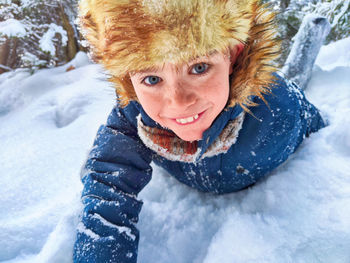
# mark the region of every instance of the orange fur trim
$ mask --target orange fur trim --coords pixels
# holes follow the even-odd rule
[[[260,5],[256,1],[252,6],[252,16],[253,18],[249,32],[249,37],[245,45],[245,48],[237,59],[233,69],[233,79],[230,90],[230,99],[229,106],[233,106],[237,103],[249,113],[248,106],[256,106],[251,100],[251,96],[257,96],[266,102],[263,95],[271,92],[270,88],[272,83],[274,83],[275,78],[271,73],[277,70],[276,69],[272,62],[280,56],[280,42],[276,37],[276,32],[275,17],[274,13],[270,12],[266,5]]]

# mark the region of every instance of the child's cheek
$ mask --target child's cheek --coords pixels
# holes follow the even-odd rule
[[[212,102],[219,107],[221,107],[220,105],[224,104],[224,106],[227,102],[229,97],[229,85],[228,76],[225,75],[227,74],[219,74],[213,78],[208,82],[203,84],[202,94],[205,99]]]
[[[136,93],[139,101],[142,107],[149,117],[153,120],[164,126],[163,120],[160,117],[162,112],[163,106],[163,101],[161,96],[156,94],[152,94],[145,92],[138,92],[140,93]]]

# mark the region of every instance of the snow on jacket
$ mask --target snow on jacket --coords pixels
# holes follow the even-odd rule
[[[256,96],[251,99],[259,106],[249,107],[251,113],[247,113],[238,105],[224,109],[209,129],[204,132],[202,140],[198,141],[194,149],[180,154],[175,151],[169,152],[159,144],[150,141],[144,131],[151,130],[168,132],[151,119],[137,102],[131,102],[124,108],[116,106],[111,113],[106,124],[100,127],[92,149],[82,174],[84,187],[82,195],[84,210],[78,229],[77,238],[74,249],[74,262],[136,262],[139,237],[139,232],[136,225],[143,202],[137,199],[137,195],[151,179],[152,174],[151,161],[164,168],[179,181],[199,191],[222,194],[241,190],[255,183],[287,159],[297,148],[306,136],[326,126],[317,109],[307,101],[302,91],[295,85],[278,76],[277,82],[272,87],[272,94],[265,95],[266,103]],[[232,132],[226,133],[229,125]]]

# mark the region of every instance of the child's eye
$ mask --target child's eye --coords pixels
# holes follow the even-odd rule
[[[144,82],[148,85],[155,85],[160,82],[160,78],[156,76],[146,76],[148,77],[144,78],[143,82]]]
[[[193,74],[201,74],[207,71],[209,67],[209,65],[205,63],[200,63],[196,64],[192,67],[191,72]]]

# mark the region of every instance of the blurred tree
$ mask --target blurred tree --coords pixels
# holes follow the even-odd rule
[[[323,1],[318,1],[311,3],[307,6],[303,8],[303,13],[316,13],[322,15],[328,19],[331,24],[332,28],[330,33],[327,39],[327,42],[334,41],[350,36],[350,0],[321,0]]]
[[[21,67],[35,69],[43,67],[49,67],[63,64],[72,59],[75,55],[77,51],[84,49],[80,40],[80,35],[75,25],[77,0],[0,0],[0,74],[5,71]],[[261,0],[266,3],[269,3],[277,13],[276,19],[279,29],[279,37],[282,41],[282,56],[278,62],[282,66],[286,58],[289,53],[293,37],[297,32],[304,16],[309,13],[315,13],[320,14],[328,18],[332,26],[332,30],[327,39],[328,42],[340,39],[350,35],[350,0]]]
[[[45,67],[49,67],[63,64],[72,59],[80,48],[79,41],[79,34],[74,23],[76,16],[76,0],[0,0],[0,73],[12,69],[23,67],[34,69]]]
[[[280,3],[280,8],[281,10],[285,10],[289,5],[290,4],[290,0],[281,0]]]
[[[279,61],[279,65],[283,65],[290,51],[291,45],[293,41],[293,38],[297,32],[305,15],[312,13],[321,15],[327,18],[332,26],[331,31],[326,40],[326,43],[344,38],[350,35],[350,0],[261,0],[264,2],[270,4],[277,14],[276,19],[279,30],[279,37],[282,41],[282,55]]]

